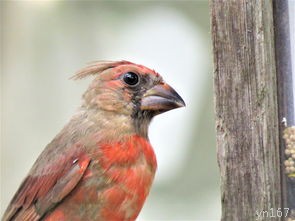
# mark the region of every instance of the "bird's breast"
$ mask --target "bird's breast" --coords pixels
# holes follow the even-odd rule
[[[46,221],[57,220],[71,220],[75,221],[82,220],[88,221],[92,220],[107,221],[111,220],[118,221],[131,221],[135,220],[139,213],[149,192],[153,180],[157,165],[155,156],[152,148],[148,141],[140,136],[135,135],[125,139],[120,142],[97,143],[97,151],[90,153],[91,162],[77,188],[45,219]]]
[[[157,164],[155,155],[153,149],[148,140],[142,137],[137,135],[126,137],[123,141],[117,142],[98,143],[99,149],[99,161],[102,167],[107,170],[111,167],[115,167],[136,166],[145,163],[152,170],[156,170]]]
[[[109,144],[105,144],[100,146],[101,155],[100,164],[105,171],[105,175],[113,185],[112,185],[100,194],[100,197],[104,203],[104,207],[101,211],[103,217],[107,220],[135,220],[142,207],[145,200],[149,192],[154,176],[157,165],[155,156],[152,148],[149,142],[140,136],[135,135],[128,138],[123,142]]]

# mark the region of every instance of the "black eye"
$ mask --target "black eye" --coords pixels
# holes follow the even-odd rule
[[[131,86],[132,86],[136,85],[139,81],[139,76],[136,74],[132,72],[128,72],[124,74],[123,79],[125,83]]]

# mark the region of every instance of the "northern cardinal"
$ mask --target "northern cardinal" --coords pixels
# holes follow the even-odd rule
[[[90,75],[96,76],[83,96],[82,105],[68,123],[54,139],[48,144],[35,163],[16,193],[3,216],[2,220],[34,221],[38,220],[55,221],[74,221],[78,220],[85,221],[130,221],[135,220],[139,213],[149,192],[157,166],[156,158],[148,138],[148,127],[151,120],[154,116],[169,110],[185,106],[184,102],[174,89],[164,82],[159,74],[149,68],[126,61],[115,62],[107,61],[105,62],[96,62],[78,72],[73,78],[80,79]]]

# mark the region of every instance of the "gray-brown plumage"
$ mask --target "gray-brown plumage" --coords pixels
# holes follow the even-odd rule
[[[149,142],[147,133],[149,124],[154,115],[185,105],[183,100],[170,86],[165,83],[160,75],[154,71],[141,65],[134,64],[126,61],[112,62],[107,61],[94,63],[78,72],[73,78],[80,79],[91,75],[95,77],[83,97],[82,104],[70,121],[52,141],[48,144],[35,163],[9,205],[2,219],[3,221],[14,220],[47,220],[74,220],[135,220],[142,207],[151,186],[156,168],[156,159],[152,148]]]

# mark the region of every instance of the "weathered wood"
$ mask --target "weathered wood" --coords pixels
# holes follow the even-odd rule
[[[272,209],[275,213],[281,206],[280,158],[278,131],[279,124],[278,119],[277,90],[274,42],[272,1],[235,0],[211,0],[211,23],[214,59],[214,79],[218,158],[221,173],[222,221],[274,220],[282,220],[277,214],[272,218]]]

